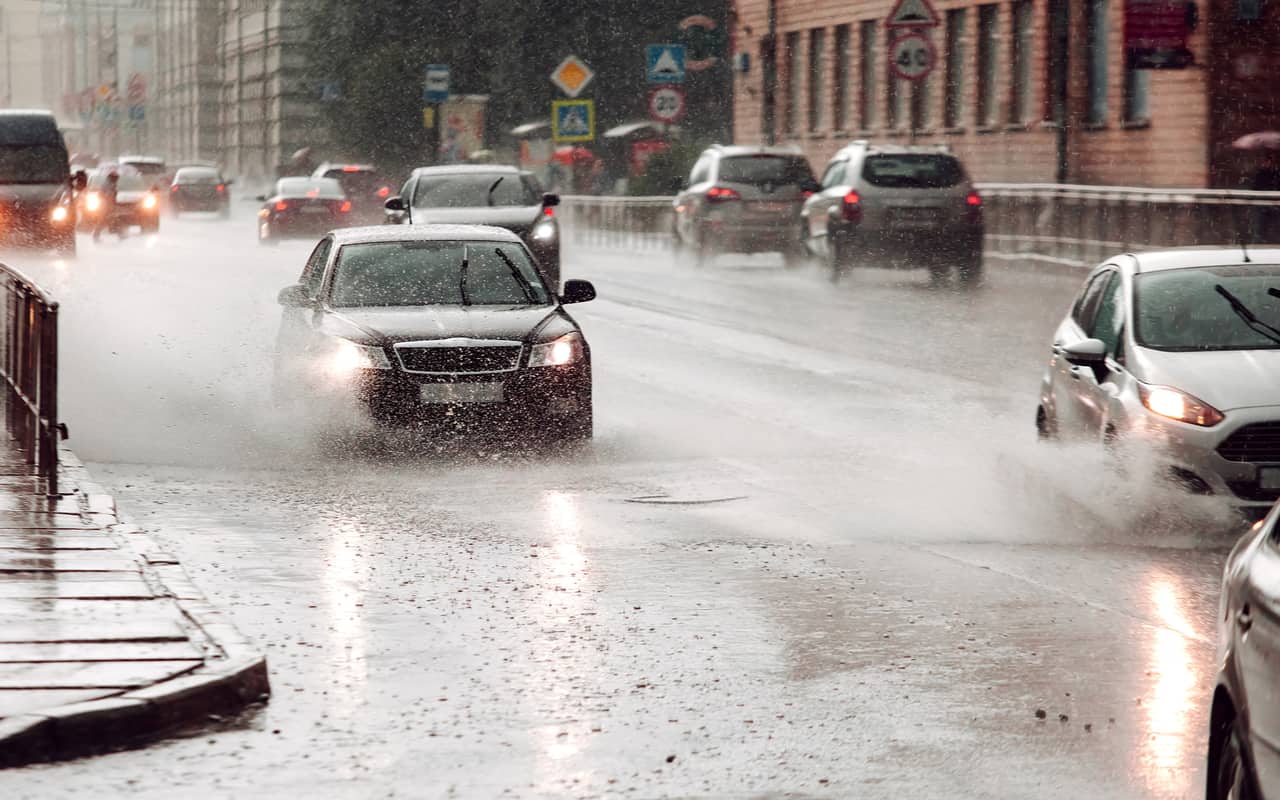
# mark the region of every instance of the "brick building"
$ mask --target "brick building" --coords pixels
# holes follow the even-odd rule
[[[977,180],[1185,187],[1236,187],[1255,168],[1257,155],[1232,150],[1231,141],[1246,132],[1280,128],[1280,4],[1255,0],[1198,0],[1197,20],[1188,42],[1194,62],[1184,69],[1138,70],[1127,68],[1124,50],[1125,0],[934,0],[940,24],[923,32],[936,51],[935,68],[925,80],[913,82],[894,77],[889,67],[887,19],[894,0],[738,0],[733,49],[749,57],[747,69],[735,75],[735,141],[772,141],[800,145],[817,168],[847,140],[946,142],[965,160]]]

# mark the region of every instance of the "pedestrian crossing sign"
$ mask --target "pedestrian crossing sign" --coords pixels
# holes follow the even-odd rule
[[[552,105],[552,139],[557,142],[586,142],[593,141],[595,137],[594,105],[592,100],[566,100],[554,101]]]

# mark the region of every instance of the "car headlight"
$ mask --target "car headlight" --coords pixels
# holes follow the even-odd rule
[[[142,207],[147,210],[153,210],[157,207],[158,201],[156,195],[149,191],[142,199]]]
[[[1139,384],[1139,392],[1143,405],[1155,414],[1171,419],[1203,427],[1212,427],[1224,419],[1224,414],[1212,406],[1187,393],[1170,387]]]
[[[529,363],[529,367],[562,366],[575,363],[582,358],[584,342],[580,334],[575,332],[566,335],[547,343],[533,345]]]
[[[345,339],[335,339],[335,349],[327,356],[326,365],[330,373],[337,377],[346,377],[361,369],[390,369],[390,363],[384,350],[380,347],[360,345]]]
[[[85,198],[85,207],[87,211],[94,212],[98,211],[101,206],[101,197],[99,193],[95,191],[96,192],[89,192]]]
[[[533,240],[540,242],[548,242],[554,240],[558,235],[558,227],[554,222],[546,221],[537,223],[532,229],[531,236]]]
[[[68,219],[69,213],[67,207],[64,205],[58,205],[53,208],[50,215],[52,221],[58,223],[64,222]]]

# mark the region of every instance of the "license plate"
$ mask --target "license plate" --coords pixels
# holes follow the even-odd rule
[[[329,213],[329,209],[325,207],[302,207],[301,212],[305,214],[318,215],[324,215]]]
[[[425,384],[421,386],[420,395],[423,402],[429,404],[460,404],[483,403],[498,403],[504,401],[504,384],[500,382],[475,382],[473,383],[439,383]]]
[[[939,211],[935,209],[894,209],[890,218],[892,224],[898,227],[910,228],[935,227],[941,223],[942,217]]]
[[[1258,483],[1260,489],[1275,490],[1280,489],[1280,467],[1264,467],[1259,469],[1258,474]]]
[[[789,213],[792,209],[792,205],[784,202],[776,202],[772,203],[761,203],[755,204],[755,210],[760,213],[777,214]]]

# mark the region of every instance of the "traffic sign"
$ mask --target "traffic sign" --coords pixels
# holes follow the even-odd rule
[[[557,142],[586,142],[593,141],[595,137],[595,121],[593,100],[561,100],[552,102],[552,139]]]
[[[550,77],[553,84],[571,98],[576,98],[593,78],[595,74],[586,63],[573,54],[563,60],[553,71]]]
[[[918,28],[935,27],[940,24],[940,17],[929,0],[897,0],[885,26],[891,29],[900,28]]]
[[[446,65],[433,64],[425,67],[424,77],[423,102],[429,104],[440,104],[448,101],[450,93],[450,68]]]
[[[923,34],[911,33],[893,40],[890,44],[890,69],[900,79],[912,81],[923,80],[932,70],[936,61],[936,51],[931,42]]]
[[[651,83],[679,83],[684,81],[686,72],[685,60],[686,56],[685,46],[677,44],[652,44],[645,47],[646,69],[646,80]]]
[[[658,86],[649,91],[647,105],[650,117],[655,121],[661,123],[674,123],[682,119],[686,112],[686,97],[682,86]]]

